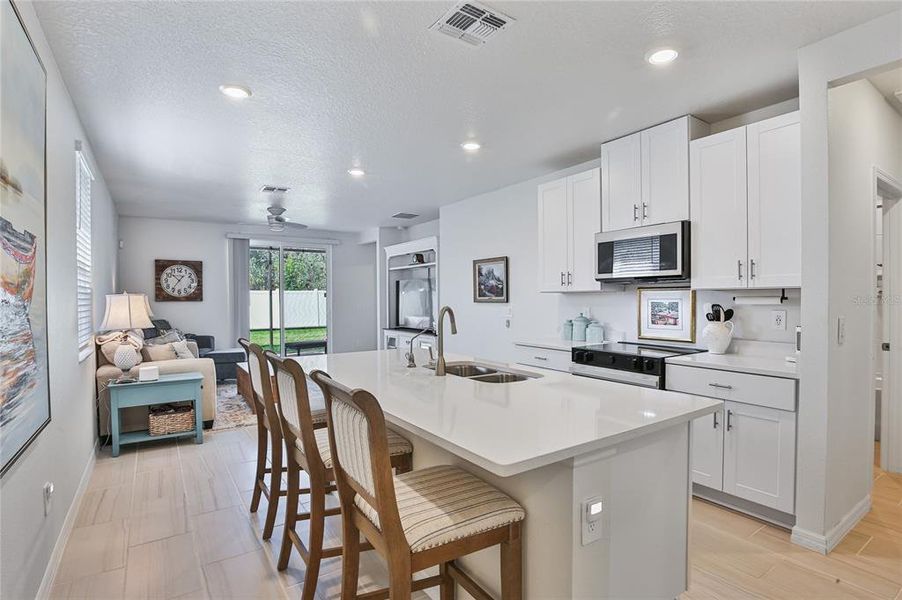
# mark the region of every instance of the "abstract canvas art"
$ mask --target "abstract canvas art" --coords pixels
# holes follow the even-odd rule
[[[46,153],[46,73],[16,9],[9,0],[3,0],[0,9],[0,380],[0,474],[4,474],[50,421],[50,407],[47,346],[46,231]]]

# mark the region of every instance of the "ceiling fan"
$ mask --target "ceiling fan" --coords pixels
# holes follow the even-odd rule
[[[287,217],[283,216],[286,211],[284,207],[274,205],[267,208],[267,220],[270,230],[274,232],[283,232],[286,228],[291,229],[306,229],[307,225],[291,222]]]

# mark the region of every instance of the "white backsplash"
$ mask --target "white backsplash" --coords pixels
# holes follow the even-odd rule
[[[697,291],[696,296],[696,345],[702,348],[701,331],[706,324],[704,306],[708,303],[717,303],[734,310],[734,340],[788,343],[794,343],[796,326],[800,324],[800,290],[786,290],[787,300],[781,305],[734,305],[733,298],[737,291]],[[588,311],[588,316],[599,321],[605,326],[606,336],[610,339],[637,340],[638,310],[637,293],[635,287],[628,287],[625,292],[586,293],[582,294],[560,294],[557,330],[559,334],[563,320],[571,319],[580,313]],[[771,327],[771,314],[773,310],[786,310],[786,330],[776,330]]]

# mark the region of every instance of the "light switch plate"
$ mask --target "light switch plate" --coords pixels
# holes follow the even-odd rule
[[[601,495],[584,500],[580,505],[581,519],[581,542],[583,546],[588,545],[602,539],[605,528],[605,522],[607,515],[604,511],[604,503]]]

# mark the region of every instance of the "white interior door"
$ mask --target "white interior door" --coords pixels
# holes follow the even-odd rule
[[[570,274],[568,278],[568,291],[598,291],[600,287],[595,278],[594,237],[601,229],[600,170],[597,168],[568,177],[569,195],[569,240],[568,247],[570,255]]]
[[[884,301],[883,306],[884,341],[890,344],[889,351],[883,352],[882,404],[881,425],[881,463],[885,470],[898,473],[902,471],[902,383],[900,377],[902,366],[902,313],[898,302]],[[883,296],[886,300],[899,298],[902,293],[902,223],[902,200],[884,193],[883,202],[884,245],[883,260]]]
[[[568,266],[568,198],[567,179],[563,178],[541,185],[538,189],[539,283],[540,291],[561,291],[565,289]]]
[[[690,143],[690,197],[692,264],[691,269],[692,287],[700,289],[724,289],[746,287],[748,274],[747,253],[747,202],[746,135],[745,128],[741,127],[696,140]]]
[[[748,198],[748,229],[749,287],[801,287],[801,160],[799,112],[794,112],[747,126]]]

